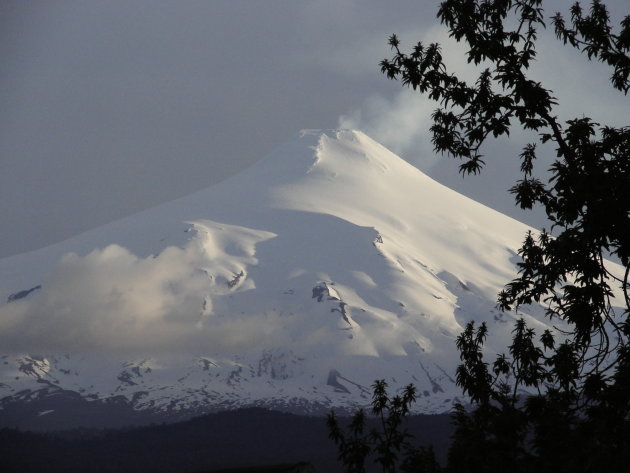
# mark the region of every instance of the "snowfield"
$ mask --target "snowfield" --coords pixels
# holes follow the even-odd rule
[[[469,320],[486,321],[490,328],[488,351],[505,349],[517,314],[501,313],[494,307],[498,291],[516,275],[517,252],[529,227],[440,185],[362,133],[348,130],[305,131],[244,172],[202,191],[93,230],[47,248],[0,260],[0,400],[32,399],[67,389],[89,400],[105,400],[121,396],[137,410],[196,412],[261,404],[312,413],[333,407],[350,408],[370,402],[372,381],[383,377],[394,388],[413,382],[419,390],[418,413],[446,412],[460,393],[453,380],[459,359],[454,340]],[[547,326],[539,307],[521,315],[540,332]]]

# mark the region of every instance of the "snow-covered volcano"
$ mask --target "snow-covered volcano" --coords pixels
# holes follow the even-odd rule
[[[419,412],[445,412],[460,393],[453,380],[458,359],[454,340],[468,320],[487,321],[497,350],[506,346],[514,316],[495,310],[496,293],[515,275],[516,252],[529,228],[441,185],[358,131],[302,131],[299,136],[239,175],[207,189],[40,250],[0,261],[0,352],[0,396],[5,402],[41,397],[65,389],[90,400],[125,399],[137,410],[199,411],[256,404],[307,410],[364,405],[370,400],[370,386],[376,378],[385,378],[394,388],[413,382],[419,390]],[[540,328],[544,322],[534,313],[529,323]]]

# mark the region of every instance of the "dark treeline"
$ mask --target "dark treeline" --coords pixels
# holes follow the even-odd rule
[[[257,408],[203,415],[184,422],[114,430],[78,429],[45,433],[34,433],[11,429],[0,429],[0,469],[3,473],[24,472],[74,473],[79,472],[103,473],[107,472],[162,473],[193,472],[215,469],[306,461],[313,463],[319,472],[342,471],[342,466],[337,460],[337,449],[329,438],[324,418],[294,415]],[[408,426],[418,442],[434,445],[438,455],[444,458],[452,430],[450,417],[446,415],[434,416],[413,416],[408,419]]]

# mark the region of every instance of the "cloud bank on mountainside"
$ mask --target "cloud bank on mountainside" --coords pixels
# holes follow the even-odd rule
[[[249,346],[262,334],[273,337],[272,329],[278,325],[271,315],[247,318],[233,317],[216,324],[205,324],[205,318],[213,312],[211,292],[220,293],[216,288],[226,285],[248,265],[257,263],[252,251],[255,240],[269,238],[274,234],[224,225],[216,229],[215,239],[203,238],[193,239],[182,248],[170,246],[154,256],[138,257],[122,246],[113,244],[81,257],[74,253],[68,253],[58,262],[42,283],[42,288],[26,298],[17,300],[0,307],[0,343],[5,351],[27,351],[40,353],[141,351],[147,352],[178,351],[184,350],[194,352],[236,350]],[[228,254],[229,245],[239,245],[237,254]],[[213,275],[209,276],[203,268],[212,264]],[[197,231],[207,231],[208,227],[198,222]]]

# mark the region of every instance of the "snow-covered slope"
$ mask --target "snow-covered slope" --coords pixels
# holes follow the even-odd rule
[[[0,349],[4,354],[0,369],[0,398],[7,400],[34,398],[64,388],[91,400],[123,396],[137,409],[198,410],[258,404],[306,410],[363,405],[369,401],[371,382],[383,377],[394,387],[413,382],[421,394],[417,407],[420,412],[444,412],[460,393],[453,380],[458,357],[454,342],[467,320],[488,321],[492,335],[489,349],[505,347],[514,316],[495,310],[496,293],[515,273],[516,252],[528,228],[437,183],[365,135],[356,131],[302,131],[299,136],[239,175],[210,188],[40,250],[0,261]],[[533,313],[532,326],[541,327],[544,319]]]

